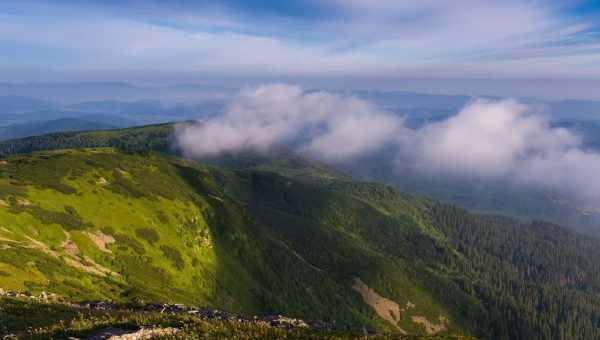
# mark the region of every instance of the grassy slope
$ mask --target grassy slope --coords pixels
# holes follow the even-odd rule
[[[591,213],[590,207],[580,207],[561,198],[554,193],[541,190],[517,190],[503,183],[448,183],[448,179],[442,179],[421,174],[407,174],[400,176],[395,172],[389,173],[380,167],[382,154],[374,158],[364,160],[358,168],[349,167],[347,171],[365,178],[373,178],[394,185],[403,191],[417,193],[462,206],[468,209],[488,214],[498,214],[546,220],[571,226],[577,231],[597,236],[598,215]],[[38,151],[90,147],[115,147],[128,152],[155,151],[176,154],[180,153],[174,139],[175,125],[171,123],[129,128],[98,131],[55,133],[0,142],[0,157]],[[267,156],[254,154],[220,156],[216,159],[206,160],[211,163],[236,168],[257,168],[265,170],[272,170],[295,177],[315,177],[322,181],[330,180],[332,176],[340,178],[340,174],[315,162],[307,161],[284,150],[272,153]],[[369,170],[368,164],[374,165]]]
[[[338,320],[351,323],[363,323],[379,329],[395,330],[371,310],[351,288],[354,277],[359,277],[379,293],[404,305],[409,301],[417,306],[402,316],[399,326],[411,333],[423,332],[421,327],[411,321],[410,315],[422,315],[433,321],[440,315],[450,317],[450,332],[460,331],[460,322],[425,289],[404,257],[417,258],[433,251],[436,243],[411,215],[400,215],[346,193],[258,171],[231,171],[194,165],[178,159],[155,155],[129,155],[110,149],[84,149],[38,153],[31,156],[11,156],[1,165],[0,180],[0,287],[7,289],[54,292],[74,300],[92,299],[166,301],[212,306],[228,310],[255,313],[277,312],[306,318]],[[91,240],[90,234],[110,236],[116,240],[105,252]],[[366,223],[380,230],[371,234],[365,227]],[[424,246],[411,247],[415,239]],[[387,236],[404,242],[398,244]]]
[[[26,156],[9,156],[0,166],[0,288],[54,292],[73,300],[96,299],[180,302],[248,313],[280,313],[295,317],[363,324],[382,330],[398,331],[366,305],[352,287],[357,277],[380,295],[404,307],[409,302],[416,306],[401,313],[397,326],[410,333],[425,332],[412,318],[421,316],[436,324],[440,315],[449,319],[449,333],[484,334],[493,329],[496,335],[530,338],[544,334],[575,333],[581,324],[593,337],[598,286],[598,266],[585,257],[598,252],[598,242],[577,236],[558,228],[519,224],[512,220],[491,220],[402,194],[384,185],[354,182],[301,161],[286,160],[259,165],[264,169],[285,174],[248,169],[233,170],[212,166],[205,166],[158,154],[127,154],[108,148],[44,152]],[[108,235],[116,240],[103,251],[88,235]],[[561,275],[571,276],[573,283],[559,285]],[[254,160],[238,168],[253,168]],[[530,293],[533,287],[541,293]]]

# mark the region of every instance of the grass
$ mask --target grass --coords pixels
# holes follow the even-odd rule
[[[477,334],[484,338],[598,338],[598,264],[592,260],[600,248],[597,239],[582,237],[548,224],[473,215],[459,209],[403,194],[381,184],[356,182],[317,163],[301,159],[283,151],[268,155],[245,154],[224,156],[207,166],[153,152],[177,152],[171,148],[172,124],[118,130],[47,135],[0,143],[0,155],[7,158],[0,165],[0,285],[3,289],[54,292],[74,301],[86,300],[183,302],[250,314],[280,313],[295,317],[328,320],[392,331],[396,328],[379,318],[351,287],[356,276],[376,292],[402,306],[410,301],[416,307],[402,314],[397,326],[413,334],[423,334],[425,330],[411,319],[421,316],[434,323],[441,316],[449,318],[448,333]],[[423,185],[410,178],[399,179],[405,188]],[[505,206],[512,209],[519,200],[505,200]],[[22,156],[8,156],[38,150],[50,150]],[[92,237],[101,231],[105,238]],[[467,201],[477,207],[484,203]]]
[[[0,286],[6,289],[54,292],[74,301],[90,299],[98,300],[185,303],[247,313],[278,313],[310,319],[335,320],[343,324],[362,325],[388,331],[396,329],[376,315],[352,288],[353,277],[359,277],[376,291],[404,305],[409,301],[417,306],[400,319],[399,326],[413,333],[423,333],[423,329],[411,320],[412,315],[424,316],[433,321],[440,315],[450,318],[450,333],[462,332],[466,329],[449,307],[441,304],[423,284],[424,276],[416,273],[426,272],[439,254],[439,237],[425,228],[412,201],[378,185],[353,186],[344,180],[337,182],[330,175],[312,175],[317,181],[298,181],[269,172],[250,170],[227,170],[199,165],[175,158],[156,154],[136,155],[105,148],[43,152],[28,156],[10,156],[0,172],[0,190],[9,206],[0,206],[0,237],[0,245],[8,248],[0,252],[0,271],[9,274],[0,276]],[[99,231],[115,240],[103,250],[90,236]],[[110,274],[100,275],[89,270],[101,268]],[[300,172],[304,164],[294,164]]]
[[[146,311],[136,311],[129,309],[102,311],[89,309],[56,302],[52,303],[44,303],[26,299],[2,298],[0,302],[0,319],[4,320],[0,327],[0,336],[11,335],[21,338],[38,339],[77,337],[86,337],[107,329],[118,329],[128,332],[134,332],[141,328],[175,328],[179,331],[173,335],[161,336],[156,339],[346,339],[365,338],[364,332],[358,331],[324,331],[305,328],[293,328],[289,329],[273,327],[264,324],[232,320],[207,320],[185,314],[165,313]],[[368,339],[397,339],[416,340],[425,338],[417,336],[403,336],[391,334],[371,334]],[[425,337],[429,339],[468,339],[463,337],[445,336]]]
[[[75,243],[80,254],[114,271],[138,267],[142,263],[146,273],[161,273],[158,280],[147,280],[157,287],[140,287],[142,292],[149,291],[142,298],[159,298],[165,300],[171,298],[169,288],[160,295],[161,286],[169,282],[174,290],[186,292],[184,302],[195,302],[193,295],[208,295],[195,289],[189,279],[172,278],[178,270],[171,264],[173,260],[180,262],[186,256],[202,255],[202,263],[209,267],[212,263],[210,249],[201,249],[192,243],[194,239],[206,238],[206,225],[202,219],[201,206],[190,199],[191,192],[182,190],[183,181],[173,183],[167,170],[163,177],[155,176],[152,185],[137,182],[142,173],[153,169],[159,174],[160,160],[139,162],[140,157],[115,154],[111,149],[48,153],[43,156],[44,162],[28,162],[29,157],[16,157],[10,160],[6,170],[2,175],[12,177],[12,181],[20,183],[19,190],[10,196],[15,203],[6,208],[0,209],[0,219],[7,230],[2,232],[3,237],[20,242],[18,248],[30,246],[29,237],[46,245],[60,257],[68,257],[61,246],[67,232]],[[25,288],[25,282],[39,290],[48,289],[56,282],[62,282],[71,275],[68,267],[63,277],[60,270],[46,276],[40,267],[64,266],[59,258],[46,255],[42,249],[32,249],[30,254],[25,253],[23,260],[30,264],[22,276],[18,271],[3,281],[12,281],[11,288]],[[116,243],[109,246],[111,253],[102,252],[81,231],[103,230],[116,239]],[[110,185],[113,173],[119,173],[120,179],[143,189],[144,197],[136,197],[116,191]],[[123,277],[114,277],[114,281],[122,283],[108,290],[111,299],[124,299],[129,286],[124,278],[128,274],[125,270]],[[164,249],[186,249],[184,255],[165,258],[162,249],[149,243],[159,240]],[[33,173],[47,171],[46,163],[60,163],[49,167],[64,174],[61,179],[57,175],[36,178]],[[59,181],[75,189],[76,193],[65,193],[47,185],[46,181]],[[17,251],[15,247],[0,253],[0,263],[13,264],[17,261],[10,256],[11,251]],[[25,175],[10,166],[20,168],[23,163],[29,164]],[[73,291],[59,284],[57,293],[67,294]],[[57,170],[65,167],[78,170],[76,176],[65,175],[74,171]],[[130,256],[144,256],[133,264]],[[106,293],[102,291],[91,296],[105,297]],[[16,203],[26,197],[27,205]],[[43,273],[29,278],[34,271]],[[91,281],[105,280],[91,276]],[[39,258],[52,258],[40,263]],[[160,282],[167,276],[172,281]],[[91,297],[88,293],[80,297]],[[190,278],[193,273],[185,272]],[[178,254],[173,250],[168,254]]]

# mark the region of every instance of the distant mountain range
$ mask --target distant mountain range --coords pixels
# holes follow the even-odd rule
[[[237,89],[200,84],[184,84],[165,86],[140,86],[118,82],[85,82],[83,83],[0,83],[0,125],[69,118],[87,119],[82,117],[87,114],[107,114],[129,119],[133,125],[148,124],[189,119],[220,114],[229,99]],[[348,91],[341,94],[353,95],[372,101],[380,107],[407,117],[409,124],[418,125],[429,120],[443,119],[454,114],[475,97],[464,95],[446,95],[428,94],[400,91]],[[600,101],[582,100],[543,101],[530,98],[521,98],[525,102],[530,103],[542,108],[549,112],[553,120],[563,122],[600,120]],[[114,124],[107,121],[98,121],[102,123]]]
[[[17,124],[1,127],[0,128],[0,140],[6,140],[45,134],[49,133],[73,131],[100,130],[116,128],[115,126],[103,123],[75,118],[63,118],[55,120]]]
[[[436,95],[397,91],[393,92],[367,91],[360,91],[355,93],[360,97],[371,101],[383,108],[405,114],[411,118],[415,118],[414,111],[418,110],[422,113],[439,113],[444,113],[448,116],[455,113],[471,101],[479,97],[460,95]],[[531,98],[516,98],[524,102],[532,104],[542,108],[548,112],[553,120],[558,121],[596,121],[600,120],[600,101],[586,100],[574,100],[544,101]],[[500,99],[497,97],[482,97],[492,99]]]
[[[222,99],[206,99],[196,103],[189,102],[175,103],[168,103],[158,100],[149,100],[145,99],[129,101],[125,101],[112,99],[108,100],[95,100],[78,102],[66,104],[59,101],[42,100],[35,98],[9,94],[0,97],[0,126],[47,121],[68,118],[72,118],[97,122],[120,127],[158,123],[199,118],[221,113],[224,104]]]
[[[117,100],[122,101],[135,101],[149,98],[170,101],[190,101],[207,93],[220,92],[232,92],[231,88],[206,84],[181,84],[161,86],[145,86],[135,85],[123,82],[57,82],[55,83],[0,83],[0,95],[11,95],[36,98],[68,104],[86,101]]]
[[[16,95],[2,95],[0,98],[0,114],[14,114],[30,112],[40,110],[46,110],[53,109],[59,107],[58,103],[46,100]]]

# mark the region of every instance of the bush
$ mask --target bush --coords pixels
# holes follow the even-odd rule
[[[182,270],[183,269],[185,264],[182,257],[180,252],[176,249],[172,247],[166,245],[162,245],[160,248],[163,253],[175,266],[178,270]]]
[[[65,212],[58,212],[44,209],[38,206],[33,205],[29,206],[21,206],[11,202],[11,210],[18,213],[23,212],[27,212],[37,219],[43,224],[47,225],[52,224],[56,224],[60,225],[67,230],[83,230],[94,226],[90,223],[84,221],[73,207],[65,206]]]
[[[159,241],[160,237],[157,232],[153,229],[147,228],[140,228],[135,230],[136,235],[141,238],[145,240],[152,245],[153,244]]]
[[[118,245],[122,245],[126,246],[131,249],[138,254],[141,255],[145,253],[145,249],[143,245],[136,239],[128,235],[124,234],[116,234],[114,237]]]

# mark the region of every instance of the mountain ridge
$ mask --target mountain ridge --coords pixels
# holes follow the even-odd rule
[[[430,197],[458,205],[483,214],[494,214],[517,217],[530,220],[542,220],[566,226],[577,232],[596,237],[600,234],[597,227],[599,218],[596,209],[586,209],[563,199],[556,193],[541,190],[519,189],[507,183],[484,183],[480,181],[449,181],[439,176],[431,176],[410,171],[399,174],[380,164],[386,164],[393,155],[383,153],[356,160],[357,166],[350,164],[339,164],[328,166],[305,158],[284,147],[280,147],[267,152],[245,152],[226,154],[201,160],[206,163],[236,168],[260,167],[265,170],[283,171],[290,175],[294,172],[309,177],[316,175],[326,181],[322,175],[329,172],[328,176],[340,176],[343,172],[350,178],[382,182],[413,194]],[[89,147],[114,147],[127,152],[141,152],[154,151],[177,155],[183,155],[176,141],[175,126],[182,123],[165,123],[110,130],[69,133],[59,133],[36,136],[0,142],[0,157],[37,151]],[[315,172],[309,169],[318,164],[321,172]],[[301,168],[294,170],[295,165]]]
[[[0,283],[10,289],[53,292],[75,301],[85,299],[174,302],[197,304],[246,313],[280,313],[295,317],[361,324],[381,330],[413,334],[471,334],[484,338],[548,338],[563,333],[591,338],[598,335],[593,305],[599,291],[598,265],[589,260],[600,248],[598,240],[582,237],[546,223],[474,215],[455,207],[401,193],[388,186],[329,175],[306,177],[306,173],[323,171],[318,167],[298,172],[285,170],[281,163],[266,169],[225,167],[195,162],[154,152],[125,152],[110,148],[49,151],[6,157],[0,167],[1,224]],[[555,323],[568,309],[570,317]]]

